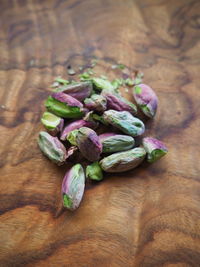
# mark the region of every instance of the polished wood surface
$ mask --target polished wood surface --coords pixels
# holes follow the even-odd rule
[[[158,266],[171,267],[200,266],[200,150],[199,146],[200,58],[200,1],[196,0],[70,0],[34,0],[0,0],[0,7],[0,144],[1,149],[0,160],[1,171],[0,180],[0,267],[34,266],[107,267],[154,267]],[[97,69],[98,74],[116,75],[109,65],[118,62],[122,62],[132,69],[141,69],[145,75],[145,82],[154,88],[159,97],[159,111],[154,121],[148,122],[146,134],[157,137],[165,142],[169,150],[168,155],[157,163],[150,165],[144,164],[133,171],[122,174],[107,176],[101,183],[88,183],[82,204],[76,212],[63,211],[61,207],[60,188],[67,166],[58,167],[48,161],[40,152],[36,143],[38,132],[41,128],[40,117],[44,109],[43,102],[49,93],[49,86],[55,76],[67,77],[67,68],[69,64],[76,68],[80,65],[87,65],[94,56],[100,59]]]

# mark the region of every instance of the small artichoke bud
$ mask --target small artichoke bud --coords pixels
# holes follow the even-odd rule
[[[103,90],[101,94],[106,98],[107,102],[107,109],[111,109],[119,111],[128,111],[132,114],[136,114],[137,113],[137,109],[136,105],[135,105],[120,95],[116,93],[108,92],[105,90]]]
[[[85,185],[85,176],[83,168],[81,165],[82,164],[76,164],[67,172],[63,180],[62,185],[62,190],[63,206],[68,209],[74,211],[72,210],[76,210],[79,206],[81,202],[84,193]]]
[[[38,144],[41,150],[50,160],[59,165],[60,165],[64,164],[67,157],[67,155],[66,150],[64,146],[59,140],[57,137],[53,137],[49,134],[46,132],[42,131],[39,133]]]
[[[41,119],[42,124],[43,124],[50,134],[54,136],[58,134],[58,133],[62,131],[64,124],[64,120],[61,118],[49,112],[44,112]]]
[[[76,138],[77,136],[78,130],[76,130],[78,129],[74,130],[68,133],[67,138],[66,137],[67,141],[69,141],[72,145],[77,146]]]
[[[113,173],[118,172],[122,172],[130,170],[136,167],[144,160],[146,153],[144,149],[139,147],[123,152],[120,152],[112,154],[104,158],[100,161],[100,165],[101,167],[104,171]]]
[[[106,122],[121,130],[123,132],[133,137],[141,135],[144,133],[145,129],[144,123],[139,119],[133,116],[128,112],[126,111],[122,111],[108,110],[103,113],[103,117]]]
[[[155,162],[156,161],[165,155],[168,151],[166,147],[162,142],[157,139],[150,137],[144,137],[142,143],[147,153],[147,161],[151,163]]]
[[[79,82],[72,84],[66,86],[66,85],[61,87],[57,89],[56,88],[56,92],[62,92],[67,94],[75,98],[80,101],[84,101],[83,100],[91,95],[93,87],[91,82],[90,81],[86,81],[84,82]]]
[[[86,169],[86,178],[90,178],[88,179],[99,181],[103,179],[103,173],[101,168],[98,162],[96,162],[92,163],[93,164],[87,166]]]
[[[79,118],[83,116],[85,112],[83,109],[83,106],[81,102],[69,95],[65,94],[61,92],[57,92],[59,93],[53,93],[52,96],[49,96],[46,101],[45,104],[47,110],[53,113],[58,116],[65,118]]]
[[[106,80],[102,78],[94,78],[96,77],[92,78],[92,81],[94,89],[96,89],[98,91],[102,91],[104,89],[111,91],[114,91],[115,89],[111,82],[108,80]]]
[[[86,127],[83,127],[79,129],[77,135],[76,134],[76,139],[77,145],[80,151],[84,157],[90,161],[94,162],[99,160],[101,152],[102,152],[102,145],[95,131],[91,129]]]
[[[142,111],[147,117],[152,118],[155,116],[157,109],[158,103],[158,99],[154,91],[148,85],[144,84],[139,84],[134,87],[133,94],[135,100],[139,107]]]
[[[60,139],[64,141],[67,137],[70,132],[76,129],[78,129],[82,127],[86,127],[95,129],[98,125],[99,124],[92,120],[87,120],[81,119],[83,120],[78,120],[70,123],[65,127],[61,135]]]
[[[125,135],[123,135],[112,133],[106,133],[99,135],[100,142],[102,143],[103,149],[103,153],[111,153],[115,152],[124,151],[128,150],[134,147],[135,142],[133,137]]]
[[[106,110],[107,106],[107,102],[105,97],[101,95],[95,94],[93,94],[90,98],[86,98],[84,101],[85,107],[89,109],[89,110],[93,110],[98,112],[102,112]]]

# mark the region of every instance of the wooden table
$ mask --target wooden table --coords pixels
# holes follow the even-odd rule
[[[59,0],[55,1],[47,0],[42,1],[36,0],[0,0],[1,15],[0,42],[0,110],[0,142],[1,146],[0,163],[1,167],[0,186],[0,215],[0,267],[34,266],[63,267],[98,267],[154,267],[158,266],[173,267],[200,266],[200,147],[199,121],[200,85],[200,2],[192,0],[125,0]],[[41,130],[40,117],[44,109],[43,102],[49,93],[49,86],[55,77],[59,75],[67,78],[67,67],[70,63],[75,67],[87,64],[93,56],[99,58],[98,74],[114,75],[110,65],[119,61],[134,69],[141,69],[145,75],[145,82],[154,88],[159,97],[159,109],[156,118],[148,124],[147,133],[163,140],[169,149],[168,155],[158,162],[149,166],[142,166],[126,174],[111,175],[99,184],[88,184],[82,204],[76,212],[60,211],[61,200],[60,191],[63,176],[67,167],[58,168],[44,157],[37,147],[36,140],[39,130]]]

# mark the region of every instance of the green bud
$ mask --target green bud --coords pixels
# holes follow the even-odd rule
[[[134,137],[137,136],[141,135],[143,134],[145,130],[145,126],[143,122],[139,119],[130,114],[128,111],[122,111],[108,110],[103,113],[103,117],[106,122],[121,130],[123,132]]]
[[[122,172],[130,170],[136,167],[144,160],[146,153],[144,149],[139,147],[138,147],[127,151],[115,153],[106,157],[100,161],[100,165],[101,167],[104,171],[113,173],[118,172]]]
[[[99,181],[103,179],[103,175],[102,170],[98,162],[96,162],[92,163],[93,164],[87,166],[86,169],[86,177],[92,180],[94,180]]]
[[[106,134],[101,134],[99,137],[101,144],[102,142],[103,148],[103,153],[111,153],[115,152],[124,151],[131,149],[134,146],[135,142],[133,137],[125,135],[121,135],[113,133],[104,133]]]

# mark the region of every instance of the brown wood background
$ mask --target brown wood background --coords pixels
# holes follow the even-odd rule
[[[172,267],[200,266],[200,149],[199,145],[200,135],[199,111],[200,97],[200,1],[195,0],[56,0],[0,0],[0,119],[0,144],[1,148],[0,161],[1,170],[0,183],[0,267],[34,266],[63,267],[98,267],[153,267],[157,266]],[[145,82],[152,86],[158,94],[160,101],[159,110],[155,120],[148,124],[147,133],[159,138],[165,142],[169,149],[168,155],[160,161],[150,166],[142,166],[126,174],[112,175],[100,183],[88,185],[80,208],[74,213],[66,211],[60,213],[60,186],[67,167],[58,168],[41,155],[36,143],[37,132],[42,128],[39,118],[44,109],[43,102],[48,94],[48,86],[56,75],[66,76],[66,68],[69,63],[75,66],[86,64],[94,55],[100,58],[98,73],[114,75],[112,70],[108,67],[110,63],[121,62],[132,68],[141,69],[145,75]]]

